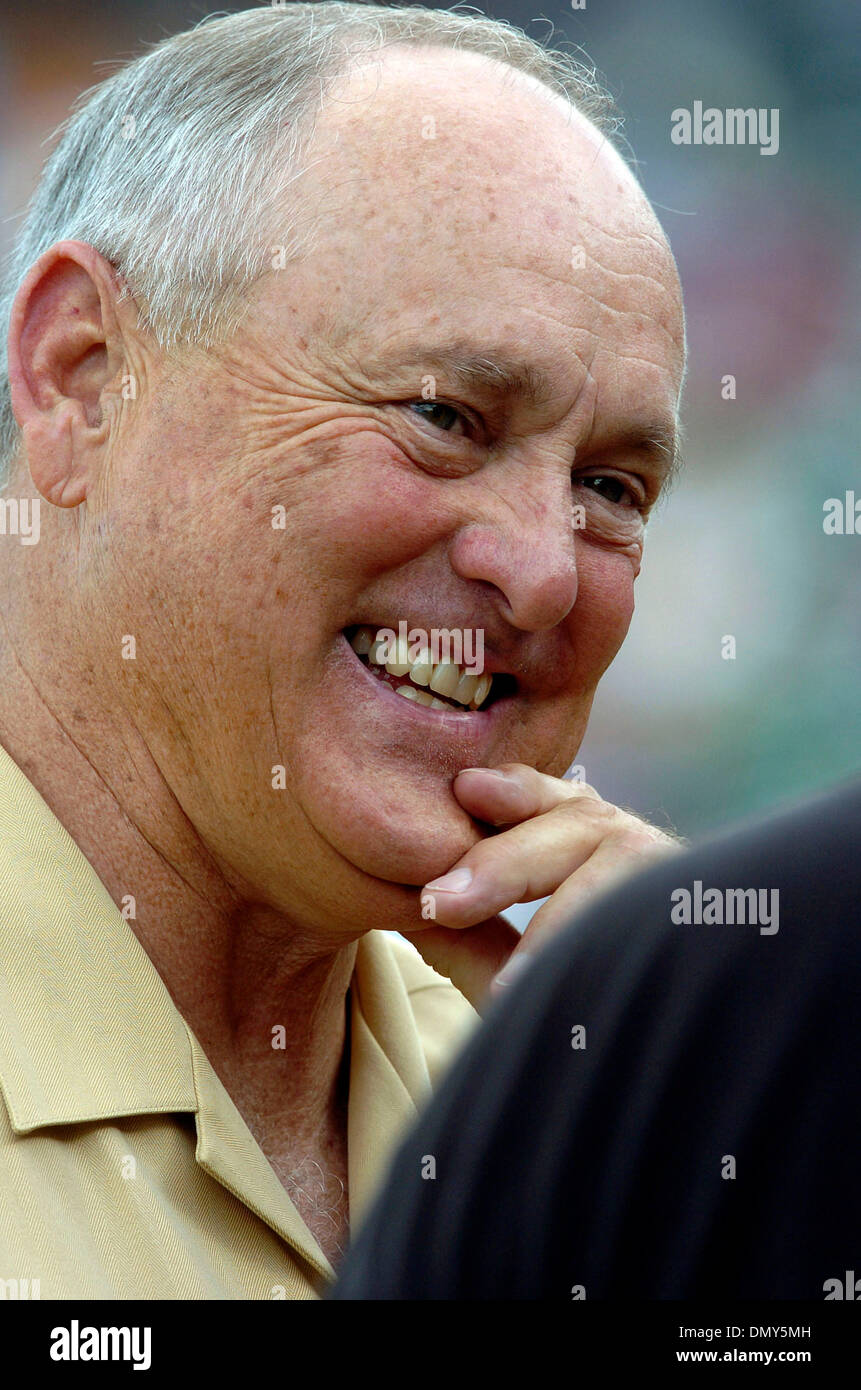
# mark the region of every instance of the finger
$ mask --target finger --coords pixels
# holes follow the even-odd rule
[[[494,999],[518,980],[537,952],[603,894],[653,861],[656,854],[678,853],[683,846],[668,840],[657,845],[653,843],[650,850],[642,855],[623,851],[612,840],[604,840],[580,869],[566,879],[533,916],[526,928],[519,943],[490,985],[489,998]]]
[[[624,843],[613,837],[607,837],[580,868],[565,880],[532,917],[524,932],[519,950],[530,954],[541,947],[606,892],[655,862],[656,857],[678,852],[681,847],[669,840],[651,841],[647,847],[638,846],[629,840]]]
[[[600,799],[597,792],[586,783],[570,782],[541,773],[525,764],[509,763],[492,768],[467,768],[458,773],[453,782],[453,792],[462,806],[477,819],[493,825],[514,824],[549,811],[564,801],[583,798]]]
[[[520,941],[520,933],[504,917],[495,917],[461,931],[435,925],[403,934],[415,946],[426,962],[438,973],[450,980],[477,1010],[488,998],[491,984]]]
[[[474,845],[450,872],[424,886],[421,896],[422,905],[432,906],[434,920],[448,926],[464,928],[491,916],[518,902],[527,902],[554,892],[562,881],[582,865],[611,831],[615,819],[620,823],[620,839],[651,838],[648,827],[637,828],[638,824],[602,800],[567,801],[536,819],[529,820]]]

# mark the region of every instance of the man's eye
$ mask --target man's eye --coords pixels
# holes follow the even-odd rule
[[[443,402],[429,400],[410,402],[410,409],[420,414],[433,425],[447,433],[451,433],[459,422],[463,427],[463,433],[468,428],[469,422],[464,414],[451,405]]]
[[[594,476],[582,477],[577,480],[580,484],[598,492],[604,498],[614,504],[636,505],[635,501],[629,488],[623,481],[615,477],[606,475],[596,475]]]

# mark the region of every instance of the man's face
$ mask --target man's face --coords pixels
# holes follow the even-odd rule
[[[652,212],[620,160],[584,121],[533,82],[474,55],[402,49],[343,80],[325,110],[302,191],[321,218],[315,250],[258,282],[242,329],[213,353],[146,361],[138,400],[125,406],[102,484],[87,500],[94,541],[90,593],[108,662],[177,800],[227,875],[242,892],[335,933],[380,926],[413,929],[420,925],[415,886],[448,869],[480,835],[451,792],[451,778],[461,767],[519,761],[559,776],[577,753],[598,680],[617,652],[629,625],[647,515],[665,476],[683,365],[681,304],[675,268]],[[357,626],[396,629],[402,620],[412,629],[483,629],[486,670],[495,675],[486,709],[429,708],[394,692],[350,648]],[[116,663],[116,630],[137,634],[137,661]]]

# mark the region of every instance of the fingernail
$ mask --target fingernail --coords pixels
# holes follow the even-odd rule
[[[522,785],[517,774],[503,771],[495,768],[474,767],[462,769],[456,776],[460,776],[462,773],[471,772],[478,772],[496,779],[505,782],[510,786],[520,788]]]
[[[463,867],[454,870],[447,874],[425,885],[426,890],[460,893],[467,889],[473,878],[473,873],[469,868]]]
[[[532,958],[529,952],[523,951],[517,951],[509,960],[493,981],[493,989],[505,989],[515,982],[522,974],[525,969],[531,962]]]

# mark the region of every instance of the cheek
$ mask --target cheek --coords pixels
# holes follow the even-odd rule
[[[372,575],[380,569],[388,570],[425,552],[446,530],[445,510],[428,479],[411,466],[400,449],[378,430],[368,428],[343,438],[319,442],[319,468],[311,468],[307,476],[308,491],[294,511],[293,523],[308,531],[335,557],[335,568],[348,575],[351,587],[365,574]],[[307,529],[301,524],[307,518]]]
[[[627,633],[634,611],[634,582],[639,569],[641,546],[635,555],[619,551],[589,550],[588,554],[578,555],[578,595],[572,614],[575,642],[593,682],[597,681],[617,654]]]

